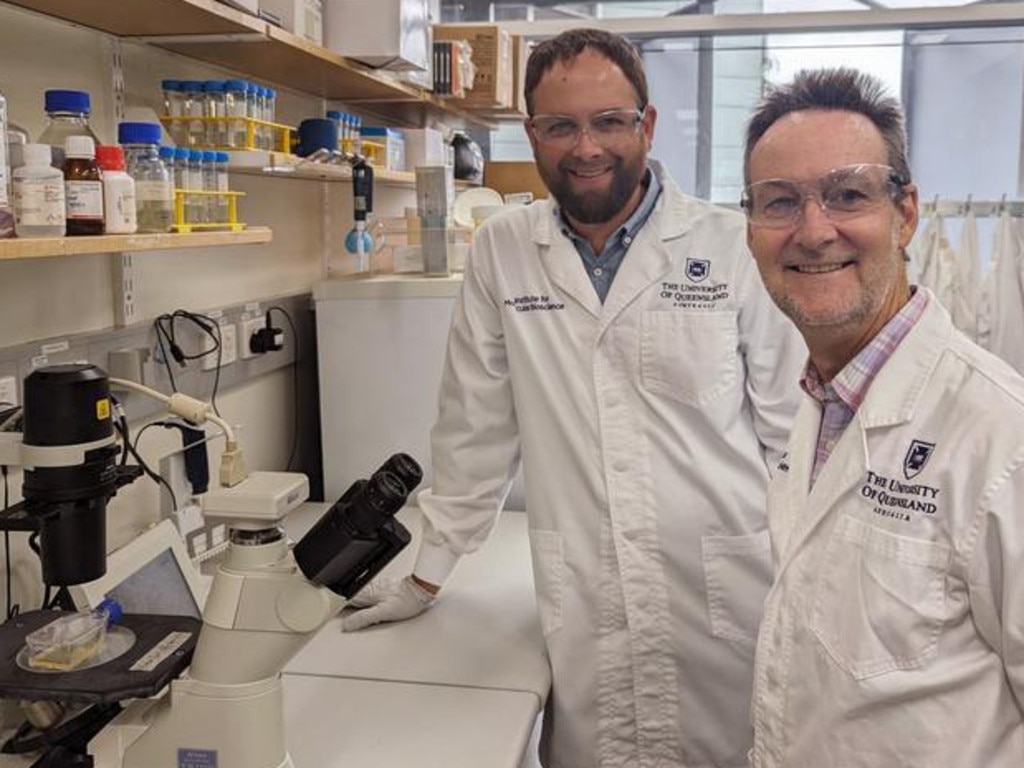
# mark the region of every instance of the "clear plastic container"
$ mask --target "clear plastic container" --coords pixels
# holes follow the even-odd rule
[[[202,81],[182,81],[183,103],[183,116],[201,119],[204,115],[205,96]],[[206,128],[202,119],[187,121],[184,137],[186,141],[177,143],[191,147],[200,146],[206,141]]]
[[[203,87],[204,93],[203,115],[207,118],[216,118],[206,121],[206,132],[205,145],[211,147],[227,146],[227,123],[224,119],[227,115],[226,106],[225,81],[210,80],[205,82]]]
[[[203,190],[203,151],[190,149],[186,175],[186,190],[199,191]],[[202,195],[186,195],[186,223],[191,224],[206,224],[206,208]]]
[[[164,115],[172,118],[181,118],[185,116],[185,95],[181,81],[174,79],[166,79],[161,82],[164,98]],[[188,145],[188,128],[186,123],[177,120],[169,123],[168,130],[172,140],[177,145]]]
[[[225,152],[217,152],[215,165],[216,185],[217,191],[223,193],[229,191],[229,180],[228,169],[229,155]],[[216,220],[220,222],[227,222],[229,219],[229,208],[228,197],[224,195],[217,195],[215,205]]]
[[[8,145],[6,140],[7,128],[7,102],[2,92],[0,92],[0,238],[15,237],[15,219],[12,205],[11,170],[7,149]]]
[[[46,237],[63,237],[66,230],[66,204],[63,172],[51,165],[51,148],[44,144],[25,144],[23,151],[24,164],[13,172],[15,223],[17,236],[23,238]]]
[[[108,626],[121,618],[121,608],[116,601],[107,598],[94,611],[65,614],[27,635],[26,640],[28,667],[35,669],[67,671],[79,668],[101,653],[106,639]]]
[[[64,148],[67,137],[80,135],[92,138],[95,144],[101,143],[89,124],[91,105],[89,94],[83,91],[65,90],[47,90],[44,95],[45,110],[48,118],[47,124],[39,138],[39,143],[51,145],[52,151],[52,164],[60,169],[65,161]]]
[[[227,118],[243,118],[236,120],[232,120],[227,123],[226,138],[225,145],[234,149],[247,149],[247,124],[245,119],[247,115],[247,97],[249,85],[245,80],[229,80],[224,83],[225,106]]]
[[[137,232],[142,233],[162,233],[171,231],[173,220],[174,194],[172,173],[159,157],[159,144],[161,137],[161,127],[154,123],[133,123],[125,122],[118,125],[118,141],[124,147],[127,171],[135,182],[137,209]]]
[[[217,192],[217,153],[213,151],[204,151],[202,165],[202,189],[206,192]],[[203,207],[205,221],[210,224],[227,220],[218,218],[217,199],[216,195],[204,195],[200,197]]]
[[[8,121],[6,135],[8,146],[8,160],[12,171],[20,167],[24,164],[23,152],[24,146],[30,142],[30,138],[27,130],[12,122]]]

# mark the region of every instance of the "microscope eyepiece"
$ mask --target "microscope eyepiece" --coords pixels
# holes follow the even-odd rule
[[[406,454],[394,454],[369,479],[356,481],[303,538],[294,546],[293,555],[304,574],[311,582],[323,585],[340,595],[351,597],[391,560],[411,540],[408,532],[394,517],[422,477],[422,471],[417,463]]]
[[[410,455],[403,453],[398,453],[393,455],[379,468],[378,472],[386,472],[394,474],[401,482],[407,495],[422,481],[423,472],[418,463]]]

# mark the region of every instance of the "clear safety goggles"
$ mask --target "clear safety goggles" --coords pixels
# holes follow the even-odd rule
[[[786,228],[794,226],[802,216],[808,199],[813,200],[831,221],[843,221],[852,219],[872,211],[895,199],[908,182],[902,179],[891,166],[877,164],[854,164],[833,169],[816,180],[807,182],[785,179],[769,179],[755,182],[745,187],[741,203],[752,226],[770,228]]]
[[[553,114],[535,115],[529,119],[529,123],[538,141],[547,146],[567,150],[574,148],[579,142],[584,131],[596,143],[607,149],[625,144],[635,136],[646,114],[646,107],[642,109],[617,109],[605,111],[591,116],[583,125],[576,119],[570,116]]]

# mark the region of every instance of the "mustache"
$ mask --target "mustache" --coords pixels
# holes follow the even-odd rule
[[[558,169],[562,172],[568,172],[583,173],[609,169],[614,170],[620,167],[623,162],[619,159],[615,159],[603,160],[599,162],[587,161],[582,161],[572,158],[565,158],[559,162]]]

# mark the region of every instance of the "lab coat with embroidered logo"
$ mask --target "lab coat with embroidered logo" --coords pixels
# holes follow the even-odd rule
[[[754,640],[771,572],[765,513],[766,458],[779,456],[799,397],[795,382],[807,348],[766,296],[746,246],[743,217],[687,197],[652,163],[665,187],[655,209],[637,235],[602,306],[571,241],[560,230],[548,200],[491,219],[477,232],[452,325],[440,398],[440,418],[432,435],[434,485],[418,499],[428,523],[415,574],[441,583],[460,556],[484,541],[522,456],[537,596],[554,679],[541,753],[553,768],[743,766],[750,743],[749,700]]]
[[[758,645],[754,698],[756,768],[880,768],[1018,768],[1024,764],[1024,445],[1024,379],[954,329],[950,316],[931,292],[926,310],[875,378],[865,399],[808,491],[821,413],[817,402],[805,397],[795,423],[786,458],[769,487],[769,517],[777,578],[768,597]]]

